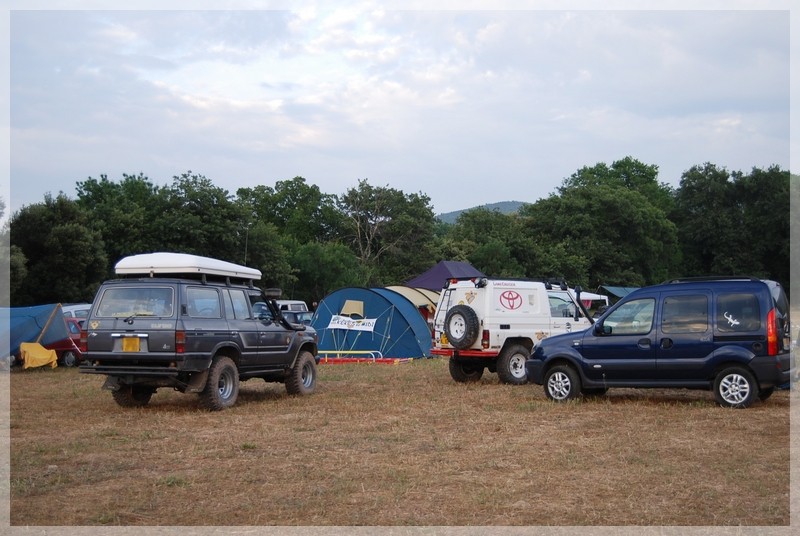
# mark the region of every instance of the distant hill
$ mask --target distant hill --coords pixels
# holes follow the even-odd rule
[[[504,214],[509,214],[516,213],[522,205],[527,204],[519,201],[506,201],[502,202],[493,203],[456,211],[440,214],[435,217],[444,223],[454,224],[461,213],[477,208],[484,208],[491,211],[497,211]]]

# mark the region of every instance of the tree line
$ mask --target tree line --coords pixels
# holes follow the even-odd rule
[[[285,296],[313,303],[339,287],[399,285],[442,260],[465,260],[488,275],[498,277],[561,277],[592,291],[600,285],[644,286],[675,277],[710,275],[748,275],[776,279],[789,289],[790,174],[776,166],[741,173],[708,163],[685,170],[676,189],[658,181],[658,168],[628,156],[609,165],[602,163],[577,170],[547,197],[524,205],[515,215],[479,208],[463,211],[453,225],[436,220],[429,196],[371,184],[366,178],[340,196],[327,194],[301,177],[229,192],[200,174],[187,171],[165,186],[157,186],[143,173],[112,180],[105,175],[77,182],[75,196],[45,194],[43,201],[16,210],[4,228],[9,277],[8,295],[2,298],[13,306],[90,301],[102,280],[113,277],[113,264],[126,255],[157,251],[174,251],[213,257],[260,269],[263,287],[282,287]]]

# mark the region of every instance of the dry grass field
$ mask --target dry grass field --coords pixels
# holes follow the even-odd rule
[[[770,400],[743,411],[716,407],[711,392],[620,390],[600,398],[559,405],[546,401],[540,386],[505,386],[488,373],[481,383],[463,386],[450,380],[446,361],[435,359],[400,365],[320,365],[318,391],[308,398],[287,397],[282,385],[253,380],[243,383],[237,406],[216,414],[201,410],[195,396],[161,390],[146,409],[121,409],[101,387],[103,379],[65,368],[10,372],[10,520],[12,526],[132,526],[399,525],[422,526],[507,525],[782,526],[789,525],[789,392],[779,390]]]

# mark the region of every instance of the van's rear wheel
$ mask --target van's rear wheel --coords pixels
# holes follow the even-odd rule
[[[126,385],[122,384],[117,390],[112,391],[112,397],[119,406],[124,407],[142,407],[148,404],[155,390],[150,387]]]
[[[503,350],[498,358],[497,369],[498,376],[501,382],[508,384],[519,385],[527,383],[527,375],[525,367],[525,363],[530,355],[530,351],[524,345],[511,345]]]
[[[199,394],[202,405],[207,409],[213,411],[218,411],[234,405],[238,397],[239,387],[239,382],[238,371],[235,364],[230,358],[223,356],[218,356],[213,359],[209,372],[207,382],[202,392]]]
[[[746,408],[750,406],[758,396],[758,386],[752,374],[747,370],[741,367],[728,367],[720,372],[715,379],[714,386],[715,398],[719,405],[726,407],[741,408]]]
[[[470,383],[479,381],[483,375],[484,367],[480,365],[474,365],[466,363],[454,357],[450,357],[449,362],[449,369],[452,379],[460,383]]]

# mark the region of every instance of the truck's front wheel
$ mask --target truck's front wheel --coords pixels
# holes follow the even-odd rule
[[[218,411],[234,405],[238,397],[239,387],[238,371],[234,363],[230,358],[223,356],[217,356],[213,360],[210,368],[206,385],[200,394],[200,400],[204,407],[212,411]]]
[[[499,378],[502,383],[517,385],[525,384],[527,381],[527,375],[525,367],[525,363],[530,355],[530,351],[524,345],[511,345],[503,350],[498,358],[497,369],[497,373]]]

